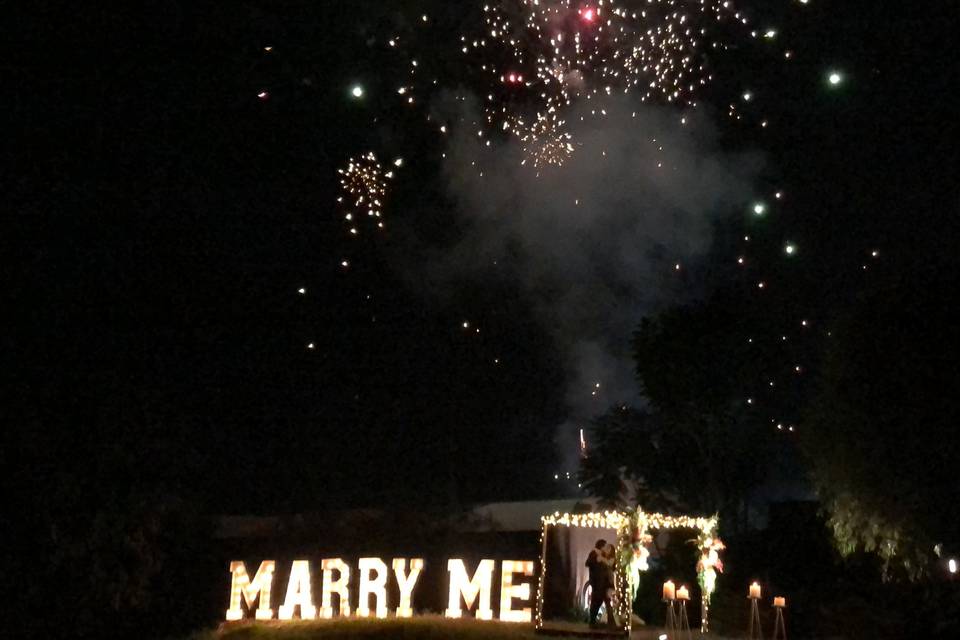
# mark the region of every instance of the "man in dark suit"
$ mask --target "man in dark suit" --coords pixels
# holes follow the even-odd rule
[[[612,620],[612,605],[608,597],[608,590],[613,586],[610,582],[610,574],[609,567],[605,564],[601,555],[607,544],[605,540],[601,539],[595,543],[595,547],[589,554],[585,565],[588,569],[591,590],[589,614],[589,622],[591,627],[599,626],[597,620],[601,606],[606,602],[608,615]]]

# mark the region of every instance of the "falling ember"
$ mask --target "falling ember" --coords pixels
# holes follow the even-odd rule
[[[374,222],[377,229],[383,229],[382,215],[388,191],[388,180],[393,177],[393,172],[385,172],[372,151],[356,159],[350,159],[346,167],[338,170],[340,176],[341,194],[337,199],[344,220],[351,223],[349,232],[354,235],[358,235],[357,220],[365,217]],[[402,160],[398,159],[393,164],[398,167],[402,165]]]
[[[581,4],[572,0],[518,0],[512,3],[488,3],[483,6],[485,26],[481,34],[461,35],[461,50],[479,74],[497,85],[537,87],[523,102],[498,100],[492,86],[486,90],[485,128],[510,130],[521,138],[526,156],[520,163],[538,169],[545,165],[561,166],[574,151],[575,143],[564,126],[563,114],[576,100],[620,93],[634,93],[641,100],[695,106],[697,90],[714,80],[707,55],[710,48],[725,47],[735,36],[750,33],[744,29],[748,21],[731,0],[646,0],[642,11],[633,10],[625,0],[606,0]],[[419,72],[417,59],[409,59],[411,77]],[[355,99],[365,95],[362,86],[352,87]],[[761,32],[768,38],[776,36],[776,29],[768,28]],[[409,85],[398,90],[402,96],[413,89]],[[397,45],[396,36],[386,41],[392,48]],[[603,117],[607,113],[599,108],[593,115]]]
[[[549,116],[538,114],[536,121],[526,129],[523,122],[519,120],[511,126],[506,127],[519,137],[522,144],[525,157],[532,160],[534,168],[540,168],[546,165],[563,166],[574,151],[571,134],[563,130],[564,122]]]
[[[642,11],[631,10],[623,0],[610,0],[578,7],[574,1],[519,0],[515,3],[491,3],[483,5],[486,27],[483,36],[461,36],[461,50],[482,76],[499,85],[538,87],[523,104],[497,100],[494,93],[487,90],[486,123],[491,129],[510,128],[523,140],[527,157],[521,164],[533,164],[535,169],[545,164],[561,165],[574,149],[574,144],[563,128],[563,115],[576,100],[622,93],[634,94],[641,100],[695,106],[697,90],[714,80],[706,54],[710,46],[723,46],[732,39],[731,28],[741,28],[748,22],[730,0],[699,0],[695,3],[682,0],[649,0]],[[599,108],[590,115],[603,118],[607,113]],[[688,3],[698,5],[697,11],[689,11]],[[494,47],[500,49],[493,58],[489,55]]]

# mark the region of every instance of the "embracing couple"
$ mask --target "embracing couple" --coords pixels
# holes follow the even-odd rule
[[[589,615],[590,626],[595,628],[600,626],[598,620],[599,611],[602,605],[606,604],[607,624],[611,627],[616,627],[613,604],[614,588],[614,573],[615,551],[613,546],[601,538],[595,543],[595,547],[589,554],[585,565],[588,569],[591,588]]]

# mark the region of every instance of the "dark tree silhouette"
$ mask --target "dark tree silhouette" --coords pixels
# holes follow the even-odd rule
[[[762,479],[770,440],[769,428],[751,414],[744,392],[754,378],[733,334],[740,331],[738,317],[725,306],[707,304],[672,309],[653,319],[644,319],[634,338],[638,380],[649,407],[643,411],[620,406],[594,421],[590,453],[582,465],[583,480],[587,488],[611,503],[623,499],[628,487],[636,491],[636,498],[649,508],[685,509],[703,513],[720,512],[732,523],[739,521],[748,492]]]
[[[956,437],[958,384],[956,356],[960,333],[955,317],[958,283],[955,269],[935,263],[927,268],[868,291],[836,331],[827,355],[821,387],[810,406],[802,441],[818,491],[825,505],[839,549],[846,554],[862,549],[880,555],[887,577],[903,575],[914,579],[929,571],[938,555],[960,549],[960,476],[957,471],[960,442]]]

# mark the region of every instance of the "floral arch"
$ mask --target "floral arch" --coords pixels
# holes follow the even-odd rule
[[[632,605],[636,595],[640,574],[648,569],[647,560],[649,553],[646,547],[652,540],[651,531],[669,529],[690,529],[698,532],[694,543],[701,552],[696,567],[701,596],[702,609],[701,628],[703,632],[708,631],[710,599],[716,587],[717,574],[724,569],[718,553],[725,548],[717,535],[718,516],[707,517],[673,516],[657,513],[648,513],[638,508],[621,511],[608,511],[579,514],[559,513],[542,517],[540,572],[536,605],[535,622],[538,630],[543,628],[544,581],[547,570],[547,540],[551,528],[560,527],[615,529],[617,534],[615,573],[617,617],[624,632],[629,634],[632,624]]]

